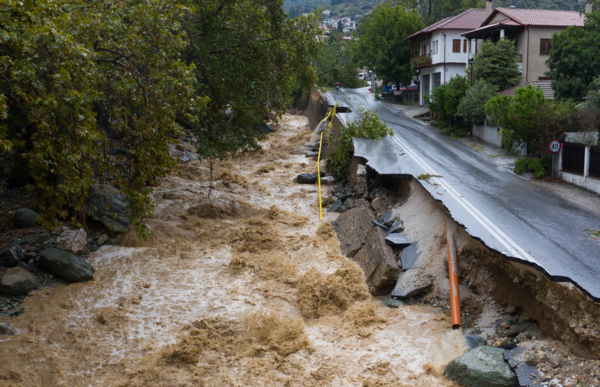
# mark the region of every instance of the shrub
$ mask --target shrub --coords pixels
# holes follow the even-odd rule
[[[552,163],[551,159],[547,157],[539,158],[541,159],[523,158],[519,157],[515,162],[514,173],[520,174],[528,170],[533,170],[535,177],[539,179],[543,177]]]
[[[496,96],[497,92],[497,88],[490,84],[482,80],[478,80],[472,87],[468,89],[463,99],[461,100],[457,110],[457,116],[476,124],[483,123],[486,117],[485,114],[485,104],[492,98]]]
[[[359,107],[358,115],[358,119],[354,121],[350,121],[347,126],[341,128],[337,141],[333,150],[328,157],[332,165],[333,169],[338,176],[344,175],[345,171],[351,160],[353,153],[353,149],[352,138],[380,139],[393,133],[390,127],[379,119],[377,112],[374,110],[366,110]]]

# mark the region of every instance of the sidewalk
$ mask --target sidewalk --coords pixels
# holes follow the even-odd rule
[[[424,107],[420,106],[416,106],[404,105],[392,103],[386,103],[387,106],[395,108],[401,111],[411,118],[428,112],[429,108],[425,106]]]

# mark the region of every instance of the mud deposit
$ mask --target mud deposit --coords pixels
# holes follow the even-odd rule
[[[43,289],[24,301],[25,314],[9,319],[20,332],[13,336],[0,336],[0,386],[431,386],[453,385],[439,376],[440,367],[463,352],[461,332],[448,330],[449,322],[445,314],[435,309],[409,305],[392,310],[368,293],[360,267],[339,253],[339,246],[329,222],[338,214],[327,214],[324,222],[318,221],[317,186],[295,184],[296,174],[316,170],[316,163],[304,157],[302,144],[311,137],[306,117],[286,115],[260,151],[216,166],[217,190],[208,191],[208,164],[197,161],[182,166],[182,173],[163,180],[153,196],[158,206],[148,225],[156,234],[147,241],[140,241],[131,234],[124,236],[120,246],[103,247],[87,259],[96,270],[94,282]]]

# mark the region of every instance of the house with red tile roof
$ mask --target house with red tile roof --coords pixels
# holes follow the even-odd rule
[[[482,9],[470,9],[456,16],[444,19],[404,39],[411,42],[411,60],[418,72],[420,81],[420,105],[426,105],[428,96],[434,88],[449,81],[453,77],[457,75],[465,75],[466,65],[470,48],[467,40],[461,34],[478,28],[486,18],[486,11]]]
[[[570,26],[576,26],[583,27],[585,20],[585,14],[577,11],[548,10],[536,9],[520,9],[512,8],[497,8],[492,10],[477,29],[462,33],[463,37],[469,40],[471,45],[476,47],[485,40],[497,41],[502,37],[506,37],[515,43],[518,57],[523,75],[522,84],[526,84],[531,81],[550,80],[545,74],[549,69],[546,64],[551,48],[550,44],[553,33],[559,33]],[[592,4],[588,2],[586,6],[586,13],[590,13],[592,9]]]

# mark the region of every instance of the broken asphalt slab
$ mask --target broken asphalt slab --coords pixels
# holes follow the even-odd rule
[[[504,358],[508,363],[511,368],[516,373],[518,380],[520,386],[541,386],[540,376],[537,371],[537,367],[533,365],[528,365],[525,360],[525,356],[526,348],[518,346],[511,350],[504,352]]]
[[[421,256],[421,251],[420,253],[419,248],[418,241],[405,248],[402,252],[401,260],[402,264],[402,268],[405,270],[425,266],[418,260]]]
[[[415,178],[421,174],[440,175],[445,177],[419,181],[435,200],[442,203],[453,219],[464,228],[468,234],[494,251],[513,261],[533,267],[555,282],[570,282],[596,302],[600,301],[600,246],[581,228],[598,223],[600,205],[590,206],[575,199],[578,189],[565,187],[566,192],[573,191],[573,195],[561,194],[549,188],[548,183],[535,183],[516,175],[477,150],[461,141],[441,134],[439,130],[409,117],[389,104],[374,99],[367,89],[342,89],[338,92],[332,90],[326,94],[330,102],[350,107],[354,113],[360,107],[377,111],[381,120],[388,124],[394,132],[394,137],[387,137],[381,140],[354,140],[355,155],[367,159],[367,165],[380,174]],[[344,120],[355,120],[357,113],[341,114]],[[590,199],[596,204],[600,199]]]
[[[385,238],[386,243],[394,247],[406,247],[410,245],[411,244],[407,237],[403,234],[399,233],[391,233],[393,234],[388,234]]]

